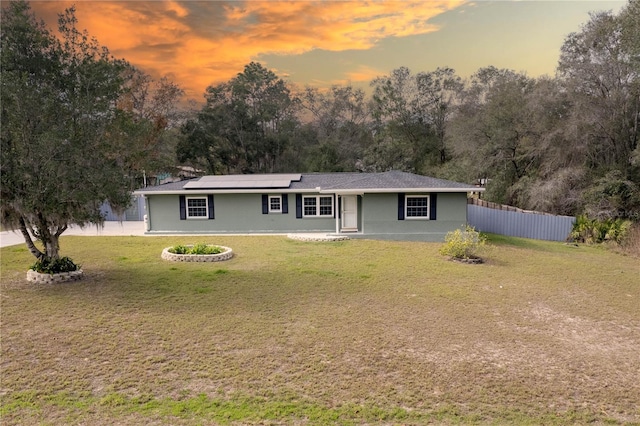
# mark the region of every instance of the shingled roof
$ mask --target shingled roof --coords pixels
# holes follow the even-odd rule
[[[465,192],[477,189],[470,185],[399,171],[389,171],[378,173],[356,173],[344,178],[336,180],[327,179],[320,187],[324,190],[339,192],[345,190],[394,190],[393,192],[400,190],[444,190],[448,191],[455,190],[462,190]]]
[[[274,174],[252,175],[251,186],[247,185],[248,179],[243,175],[228,175],[220,176],[219,180],[214,176],[207,176],[200,178],[160,185],[141,189],[135,192],[140,194],[163,193],[208,192],[262,192],[266,191],[291,192],[348,193],[395,192],[466,192],[483,190],[472,185],[424,176],[400,171],[389,171],[376,173],[318,173],[288,174]]]

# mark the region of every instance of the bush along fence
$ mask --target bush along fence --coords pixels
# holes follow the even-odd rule
[[[517,237],[555,241],[566,241],[571,232],[575,217],[569,216],[558,216],[540,212],[523,210],[518,208],[489,202],[469,197],[467,208],[467,219],[469,224],[479,231]]]

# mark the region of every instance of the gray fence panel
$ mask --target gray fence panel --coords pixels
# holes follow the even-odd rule
[[[468,223],[477,230],[492,233],[510,236],[553,241],[565,241],[571,230],[575,218],[567,216],[557,216],[499,210],[470,204],[467,206],[468,218]]]
[[[141,221],[144,219],[144,215],[145,205],[143,196],[139,195],[140,196],[133,196],[131,206],[123,213],[125,214],[118,215],[112,210],[110,205],[106,202],[101,206],[101,211],[106,221]]]

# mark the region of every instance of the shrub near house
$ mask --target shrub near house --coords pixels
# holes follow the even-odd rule
[[[439,250],[440,254],[451,257],[452,259],[465,260],[477,260],[479,264],[481,262],[479,252],[484,245],[486,238],[474,229],[473,227],[467,226],[465,230],[463,231],[459,229],[448,233],[445,237],[445,243]]]

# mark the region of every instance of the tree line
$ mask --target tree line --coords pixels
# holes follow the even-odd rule
[[[556,76],[532,78],[521,72],[489,66],[479,70],[469,78],[463,78],[446,66],[427,72],[414,72],[403,66],[373,80],[370,95],[349,85],[335,86],[325,90],[308,87],[301,91],[255,61],[229,81],[206,88],[206,104],[182,124],[176,147],[178,161],[210,174],[285,172],[379,171],[397,169],[470,183],[485,182],[487,200],[553,213],[573,215],[584,212],[595,217],[640,217],[640,151],[638,144],[640,113],[640,1],[632,0],[617,15],[607,12],[593,13],[580,30],[567,36],[562,46]]]

